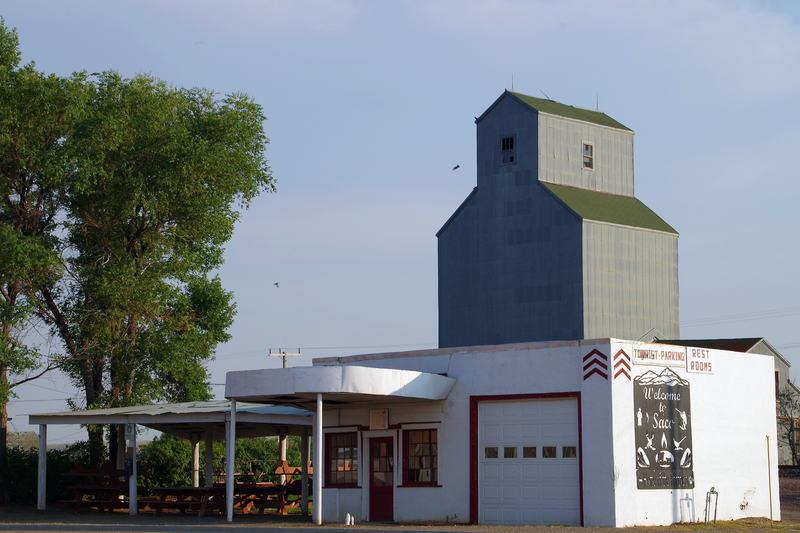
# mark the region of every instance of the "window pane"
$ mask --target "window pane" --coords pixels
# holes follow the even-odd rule
[[[562,448],[562,458],[576,458],[577,456],[577,451],[575,446],[565,446],[563,447]]]
[[[517,456],[517,448],[515,447],[504,447],[504,458],[516,458]]]
[[[357,433],[339,433],[327,435],[327,459],[326,463],[328,471],[327,479],[329,483],[336,484],[353,484],[357,483],[357,479],[355,475],[351,475],[348,473],[357,471],[358,467],[358,462]]]
[[[555,446],[543,446],[542,449],[542,457],[545,458],[556,458],[557,456],[557,447]]]
[[[407,452],[404,464],[406,470],[402,478],[408,483],[428,483],[436,479],[435,470],[438,451],[436,430],[411,430],[404,432],[404,438],[406,444],[404,448]]]
[[[485,447],[485,458],[494,459],[494,458],[498,458],[498,447]]]
[[[537,456],[537,449],[536,445],[531,447],[523,447],[523,458],[536,458]]]

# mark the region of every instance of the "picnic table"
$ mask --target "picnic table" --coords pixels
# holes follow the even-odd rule
[[[78,513],[81,507],[97,508],[101,512],[112,512],[115,508],[129,508],[129,484],[124,470],[114,468],[110,461],[104,462],[100,468],[84,468],[80,461],[75,461],[75,467],[68,473],[63,475],[79,478],[79,483],[67,487],[74,491],[74,498],[70,500],[60,500],[58,501],[72,507],[73,513]]]
[[[160,516],[162,509],[179,509],[182,514],[186,514],[186,509],[197,509],[200,518],[209,510],[217,510],[222,511],[225,507],[225,485],[216,485],[211,487],[163,487],[155,489],[158,495],[158,501],[147,501],[146,506],[155,510],[155,515]]]
[[[108,460],[99,469],[86,469],[76,460],[75,467],[67,475],[78,477],[80,483],[68,487],[74,491],[74,499],[60,501],[71,506],[76,514],[82,507],[96,508],[102,512],[111,512],[117,508],[129,508],[129,485],[124,470],[114,469]],[[285,483],[251,482],[233,483],[234,507],[247,514],[256,506],[260,515],[267,509],[273,509],[282,514],[288,514],[288,509],[301,506],[302,486],[301,480],[292,480],[292,476],[301,475],[301,468],[289,466],[285,460],[269,476],[283,476]],[[153,509],[158,517],[164,509],[177,509],[184,515],[187,510],[198,511],[198,516],[202,517],[209,511],[217,511],[224,512],[226,508],[226,483],[215,483],[210,487],[162,487],[154,489],[158,496],[156,500],[142,500],[136,503],[141,508]],[[311,476],[312,470],[309,465],[309,487],[308,494],[311,495],[312,480]],[[297,499],[289,498],[297,495]]]

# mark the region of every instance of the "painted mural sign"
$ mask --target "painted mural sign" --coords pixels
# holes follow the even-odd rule
[[[686,349],[682,347],[657,344],[645,344],[641,345],[632,345],[632,360],[634,364],[657,366],[679,366],[684,367],[686,364]]]
[[[691,423],[690,384],[669,368],[665,368],[660,374],[650,371],[634,379],[634,418],[637,476],[637,489],[687,489],[694,488],[692,436]]]

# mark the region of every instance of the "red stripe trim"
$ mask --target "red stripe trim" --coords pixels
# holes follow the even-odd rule
[[[605,379],[608,380],[608,375],[596,368],[591,370],[591,371],[584,375],[584,380],[588,379],[590,376],[596,373]]]
[[[615,380],[620,374],[622,374],[629,379],[630,382],[631,378],[629,374],[624,370],[626,369],[620,369],[614,376]]]
[[[594,349],[582,358],[585,361],[594,355],[597,355],[604,360],[608,360],[608,357],[598,350]]]
[[[606,364],[598,360],[593,360],[584,366],[583,369],[585,371],[592,366],[595,365],[599,366],[606,370],[608,370],[608,368]]]
[[[478,454],[478,424],[479,402],[494,401],[529,400],[544,399],[567,398],[573,397],[577,399],[578,408],[579,468],[580,516],[580,525],[584,526],[584,515],[583,478],[582,458],[583,454],[581,392],[564,392],[562,393],[523,394],[487,396],[470,396],[470,425],[469,429],[470,441],[469,477],[470,487],[470,523],[478,525],[479,519]],[[598,369],[593,371],[602,374]]]

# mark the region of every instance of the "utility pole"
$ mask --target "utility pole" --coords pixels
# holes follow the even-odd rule
[[[298,347],[298,353],[285,353],[282,349],[278,349],[278,353],[273,353],[271,348],[269,351],[269,356],[278,356],[282,358],[283,368],[286,368],[286,358],[293,356],[301,356],[302,354],[300,349]]]

